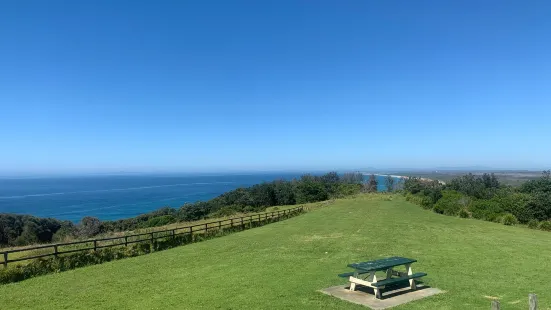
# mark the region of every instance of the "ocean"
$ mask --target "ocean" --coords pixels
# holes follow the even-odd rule
[[[205,201],[231,190],[273,180],[280,179],[290,180],[301,175],[297,173],[272,173],[270,174],[231,175],[163,175],[134,175],[39,178],[0,179],[0,213],[7,213],[28,214],[40,217],[50,217],[77,222],[85,216],[93,216],[103,220],[113,220],[132,217],[166,206],[179,207],[188,202]],[[379,177],[379,190],[384,190],[384,177]]]

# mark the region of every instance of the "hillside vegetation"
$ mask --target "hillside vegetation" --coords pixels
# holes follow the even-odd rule
[[[551,230],[551,171],[544,171],[540,178],[530,180],[517,187],[510,186],[500,182],[494,174],[485,174],[478,176],[470,174],[455,178],[443,185],[436,181],[425,181],[415,177],[407,179],[404,184],[404,190],[408,193],[407,199],[435,212],[451,216],[470,217],[509,225],[524,224],[531,228],[535,228],[543,230]]]
[[[425,284],[443,289],[446,293],[401,306],[395,309],[489,309],[490,298],[500,298],[503,309],[526,309],[526,298],[529,292],[538,294],[541,309],[551,306],[551,283],[546,279],[548,259],[551,255],[551,235],[546,232],[476,220],[446,216],[425,210],[407,201],[400,195],[371,194],[349,199],[341,199],[295,218],[223,237],[147,255],[35,278],[3,286],[0,301],[3,309],[37,308],[42,309],[64,308],[75,309],[287,309],[366,309],[317,292],[321,288],[346,283],[336,275],[347,270],[348,263],[392,256],[415,257],[414,271],[428,272]]]
[[[129,231],[146,228],[163,226],[174,223],[195,221],[208,218],[215,218],[239,213],[262,212],[268,207],[290,205],[321,201],[333,198],[342,197],[359,192],[362,186],[363,175],[359,173],[347,173],[342,176],[333,171],[320,176],[307,174],[300,178],[289,181],[281,180],[266,182],[249,187],[232,190],[210,200],[184,204],[179,208],[164,207],[149,213],[142,214],[136,217],[111,221],[101,221],[97,218],[88,216],[83,218],[77,225],[69,221],[62,221],[52,218],[40,218],[28,215],[8,214],[0,214],[0,246],[20,246],[32,244],[69,241],[117,232]],[[376,183],[374,189],[369,189],[376,192]]]

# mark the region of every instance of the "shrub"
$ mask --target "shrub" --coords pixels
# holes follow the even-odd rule
[[[528,222],[528,228],[535,229],[537,229],[539,225],[539,222],[537,220],[533,219]]]
[[[526,223],[533,219],[534,215],[532,211],[528,208],[528,204],[530,200],[530,196],[527,194],[513,192],[511,188],[505,188],[500,190],[492,200],[493,200],[500,204],[504,211],[508,212],[512,214],[518,219],[520,223]]]
[[[224,206],[219,210],[211,214],[212,219],[213,218],[230,216],[235,214],[238,212],[235,210],[240,209],[236,206]]]
[[[442,198],[439,199],[434,206],[433,210],[437,213],[448,215],[457,215],[461,209],[465,207],[465,200],[463,195],[455,191],[446,190],[442,192]]]
[[[79,236],[87,238],[94,236],[100,233],[101,229],[101,222],[98,218],[87,216],[81,220],[81,221],[78,232]]]
[[[469,212],[464,208],[462,208],[459,212],[459,217],[464,218],[469,218],[470,216]]]
[[[511,226],[514,225],[518,224],[518,220],[517,219],[513,214],[509,213],[507,213],[502,217],[501,222],[505,225]]]
[[[430,209],[432,208],[434,204],[433,200],[429,197],[422,197],[420,203],[421,206],[426,209]]]
[[[139,225],[139,228],[147,228],[161,226],[167,225],[173,223],[175,223],[177,220],[174,216],[170,215],[165,215],[163,216],[153,217],[146,222]]]
[[[547,231],[551,231],[551,221],[542,221],[539,225],[538,229],[539,228],[541,230]]]
[[[300,204],[303,203],[316,202],[326,200],[329,198],[326,188],[319,178],[314,176],[308,175],[303,175],[300,180],[295,183],[295,191],[296,203]]]
[[[348,196],[354,195],[360,193],[362,186],[361,184],[340,184],[338,185],[336,193],[332,195],[332,197],[337,198],[342,198]]]
[[[469,208],[474,218],[486,220],[495,222],[499,220],[501,216],[504,212],[500,204],[493,200],[476,200],[470,204]]]
[[[428,209],[432,207],[430,200],[426,197],[416,194],[407,193],[406,196],[406,201],[409,201],[413,203],[425,207],[423,208],[428,208],[423,206],[428,205],[429,205]]]

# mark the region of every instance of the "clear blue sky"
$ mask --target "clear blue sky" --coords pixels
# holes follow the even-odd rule
[[[542,168],[551,167],[551,1],[198,1],[39,1],[3,1],[0,6],[0,173],[144,171],[184,171],[385,168],[393,167],[484,166],[499,168]]]

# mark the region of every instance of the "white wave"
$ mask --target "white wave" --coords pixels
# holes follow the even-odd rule
[[[52,196],[61,195],[73,194],[80,193],[94,193],[101,192],[124,191],[145,189],[167,187],[185,186],[196,185],[200,185],[223,184],[231,184],[236,182],[213,182],[203,183],[200,182],[196,183],[188,183],[174,184],[160,185],[148,186],[125,188],[107,189],[82,191],[64,192],[49,193],[33,194],[13,196],[0,196],[0,199],[20,199],[32,197]]]

